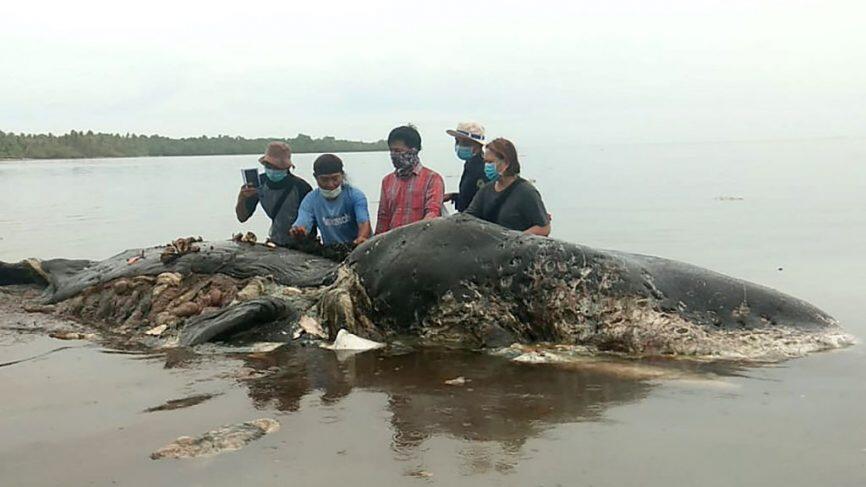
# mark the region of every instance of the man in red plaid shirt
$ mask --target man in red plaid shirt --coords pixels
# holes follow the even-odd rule
[[[391,159],[396,170],[382,179],[381,193],[375,234],[380,234],[392,229],[422,220],[432,219],[441,216],[444,192],[444,181],[437,172],[422,166],[418,153],[421,149],[421,136],[413,126],[402,126],[394,129],[389,133],[388,142]]]

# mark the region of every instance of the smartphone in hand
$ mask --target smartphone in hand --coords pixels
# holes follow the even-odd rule
[[[242,169],[242,173],[244,184],[253,186],[254,187],[258,187],[260,182],[259,178],[258,169],[255,168],[251,169]]]

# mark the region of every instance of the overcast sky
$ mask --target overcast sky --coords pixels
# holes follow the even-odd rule
[[[492,133],[517,140],[588,143],[722,140],[866,135],[866,1],[810,1],[537,1],[280,1],[206,2],[168,1],[128,2],[116,1],[20,2],[4,5],[0,20],[0,131],[58,132],[74,129],[187,136],[224,134],[252,136],[334,135],[341,138],[380,139],[396,124],[413,121],[426,133],[436,133],[464,118],[482,121]]]

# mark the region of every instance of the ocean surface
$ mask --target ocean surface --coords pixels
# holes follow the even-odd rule
[[[866,486],[866,353],[861,345],[767,366],[605,359],[564,367],[520,365],[480,354],[431,350],[396,356],[368,353],[341,361],[327,350],[297,349],[255,354],[192,354],[123,351],[88,341],[64,341],[16,331],[22,318],[0,315],[0,364],[67,347],[36,359],[0,368],[0,485],[418,485],[769,486]],[[833,315],[855,337],[866,337],[866,257],[866,138],[787,141],[524,147],[517,143],[525,178],[535,181],[553,218],[553,237],[586,245],[668,257],[772,287],[813,303]],[[128,248],[163,244],[183,235],[225,240],[234,232],[251,230],[264,239],[269,224],[261,209],[248,223],[237,223],[233,210],[243,168],[257,167],[257,155],[0,162],[0,261],[57,257],[102,259]],[[278,418],[282,429],[237,451],[203,459],[153,461],[148,455],[174,438],[260,417]],[[386,153],[341,154],[351,182],[367,194],[374,215],[382,177],[391,167]],[[428,142],[421,159],[445,177],[447,190],[455,191],[462,167],[443,134],[443,142]],[[174,411],[142,412],[167,400],[212,393],[206,402]],[[312,154],[294,155],[297,173],[311,182]],[[462,387],[444,383],[459,376],[468,380]]]

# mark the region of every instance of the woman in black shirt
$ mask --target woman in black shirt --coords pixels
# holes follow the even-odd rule
[[[548,236],[551,229],[549,217],[538,190],[529,182],[519,176],[520,166],[514,145],[506,139],[498,138],[486,145],[484,152],[485,173],[492,181],[481,188],[476,194],[468,208],[466,213],[510,229],[533,235]]]

